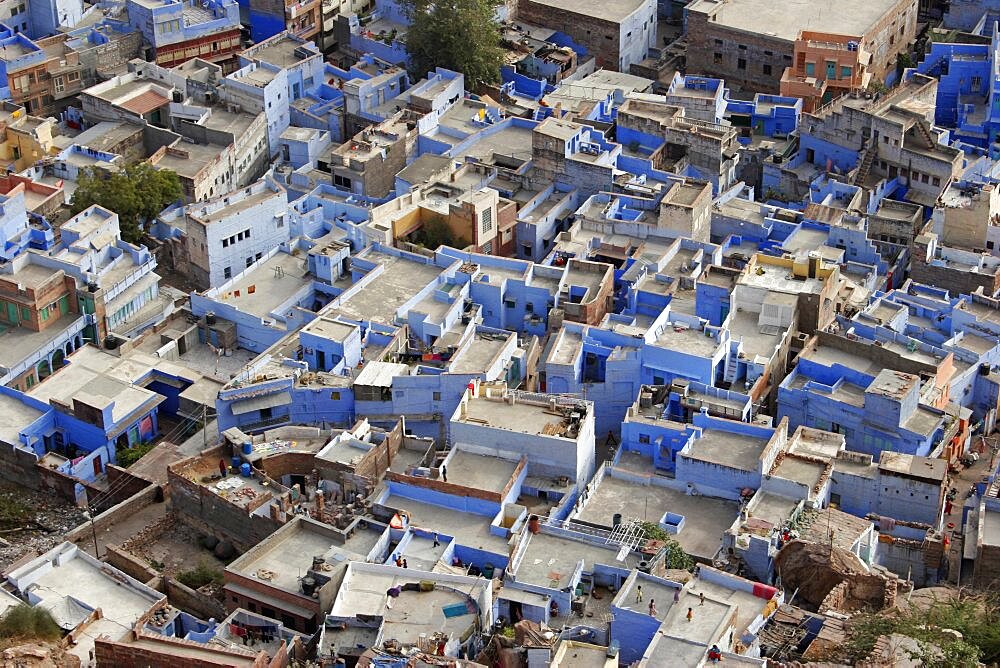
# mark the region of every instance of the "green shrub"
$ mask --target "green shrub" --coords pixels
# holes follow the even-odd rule
[[[128,468],[152,450],[155,446],[151,443],[143,443],[127,449],[116,450],[117,465],[123,468]]]
[[[47,610],[25,604],[21,604],[6,611],[0,619],[0,638],[52,640],[58,639],[62,635],[62,631],[51,615]]]
[[[193,589],[197,589],[211,583],[213,583],[221,586],[224,582],[223,572],[219,569],[215,568],[206,562],[202,561],[196,568],[179,573],[176,579],[183,584]]]

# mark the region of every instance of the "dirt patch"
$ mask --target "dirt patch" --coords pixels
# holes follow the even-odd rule
[[[49,494],[41,493],[8,483],[0,483],[0,507],[6,510],[0,523],[0,570],[8,568],[11,564],[25,556],[41,554],[62,543],[67,533],[86,521],[85,511]]]
[[[175,577],[181,572],[188,571],[203,563],[212,569],[222,569],[227,565],[199,543],[200,535],[188,526],[178,521],[173,514],[168,513],[161,519],[145,528],[131,540],[122,544],[121,548],[134,556],[143,560],[163,575]]]

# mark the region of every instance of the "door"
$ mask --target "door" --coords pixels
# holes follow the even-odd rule
[[[93,471],[95,476],[99,476],[103,473],[102,464],[102,460],[101,455],[98,454],[93,460]]]

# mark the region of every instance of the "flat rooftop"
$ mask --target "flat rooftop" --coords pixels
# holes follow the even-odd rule
[[[462,450],[456,450],[447,464],[448,482],[454,484],[481,490],[499,492],[504,488],[511,479],[517,466],[517,462],[489,456],[475,454]]]
[[[279,197],[280,193],[265,189],[260,192],[254,193],[249,196],[237,199],[229,204],[225,204],[216,208],[205,215],[199,215],[200,209],[198,205],[192,205],[188,210],[191,216],[205,223],[212,223],[253,208],[272,198]]]
[[[246,54],[253,59],[271,64],[281,68],[287,68],[305,60],[294,53],[302,44],[288,37],[269,40],[266,45],[252,50],[252,54]]]
[[[233,293],[229,301],[242,311],[261,318],[267,317],[273,311],[293,297],[298,291],[312,282],[307,273],[307,265],[306,260],[283,252],[279,252],[258,266],[223,292]],[[253,294],[248,294],[248,290],[252,285],[254,289]],[[235,296],[235,291],[240,291],[240,297]]]
[[[259,544],[229,566],[230,570],[246,577],[258,579],[276,587],[298,593],[300,589],[299,580],[312,566],[314,556],[323,556],[325,562],[328,553],[334,544],[330,537],[316,531],[310,523],[299,522],[294,524],[291,530],[273,536]]]
[[[680,324],[666,323],[656,341],[656,346],[699,357],[712,357],[718,349],[720,345],[718,341],[703,331],[690,328],[687,324]]]
[[[165,397],[142,387],[131,384],[103,373],[92,370],[81,364],[73,364],[74,356],[69,356],[70,363],[44,382],[37,385],[28,392],[29,396],[46,403],[54,400],[72,410],[75,398],[97,408],[103,408],[113,402],[112,419],[116,424],[144,406],[150,409],[163,401]]]
[[[489,528],[493,518],[422,502],[396,495],[391,495],[383,501],[382,505],[409,512],[411,525],[453,536],[459,544],[501,555],[508,554],[507,540],[490,533]]]
[[[576,517],[581,520],[611,527],[614,514],[619,513],[624,517],[656,522],[668,511],[686,517],[685,527],[674,537],[687,553],[704,558],[712,557],[720,547],[722,534],[731,526],[739,512],[739,505],[735,502],[703,496],[690,496],[684,492],[654,485],[643,485],[607,476],[597,488],[584,508]]]
[[[490,162],[495,154],[528,160],[532,158],[532,129],[511,125],[490,134],[480,136],[466,148],[452,155],[455,160],[462,160],[467,157],[472,157],[484,162]],[[441,141],[449,142],[447,136],[437,132],[432,138]],[[455,143],[453,139],[450,143]]]
[[[617,547],[607,547],[559,537],[544,533],[524,534],[527,538],[528,542],[516,574],[516,580],[523,583],[560,589],[568,585],[579,561],[584,560],[584,571],[593,572],[596,563],[633,569],[638,563],[638,559],[630,554],[624,562],[617,561]]]
[[[795,0],[779,3],[768,0],[728,0],[724,4],[710,0],[697,0],[688,6],[688,10],[714,15],[711,23],[747,33],[764,35],[792,42],[797,38],[800,31],[814,31],[846,35],[861,36],[869,30],[896,5],[896,0],[845,0],[834,7],[819,7],[811,0]]]
[[[465,416],[458,419],[458,421],[514,431],[530,435],[563,436],[565,418],[558,410],[552,411],[549,405],[531,404],[522,401],[511,405],[499,399],[489,399],[482,397],[472,397],[468,402]]]
[[[42,416],[42,412],[21,402],[16,398],[0,394],[0,442],[12,446],[21,444],[18,432]]]
[[[414,571],[384,567],[378,570],[349,571],[330,614],[341,616],[378,615],[383,618],[382,638],[391,638],[405,644],[416,643],[419,638],[430,636],[439,630],[449,637],[460,637],[479,620],[477,612],[470,610],[467,614],[447,617],[443,610],[453,605],[467,603],[470,596],[474,601],[478,598],[477,585],[445,583],[430,591],[412,591],[403,587],[419,579]],[[402,591],[394,600],[391,608],[386,606],[386,590],[399,586]],[[482,579],[483,587],[488,581]]]
[[[693,442],[690,452],[683,455],[693,459],[747,471],[757,471],[759,459],[768,442],[767,440],[729,432],[718,429],[705,429],[700,437]]]
[[[60,555],[48,553],[50,567],[39,566],[32,575],[26,570],[18,569],[11,575],[30,578],[36,586],[32,593],[41,599],[37,605],[52,612],[54,617],[63,625],[80,623],[90,613],[79,605],[76,600],[94,609],[101,608],[104,616],[102,620],[90,625],[73,649],[73,653],[86,658],[99,631],[116,640],[130,632],[135,622],[161,598],[156,592],[145,591],[127,581],[120,581],[101,564],[101,568],[82,557],[73,555],[59,563],[55,560],[57,556],[65,555],[78,548],[65,543],[59,550]]]
[[[507,345],[510,337],[483,336],[477,335],[458,351],[457,358],[453,358],[449,371],[453,373],[483,373],[488,366],[492,364]]]
[[[355,320],[375,322],[381,324],[392,324],[400,307],[437,278],[442,270],[435,265],[418,262],[406,258],[377,252],[364,254],[362,258],[380,264],[384,269],[376,278],[353,294],[335,304],[332,310]]]

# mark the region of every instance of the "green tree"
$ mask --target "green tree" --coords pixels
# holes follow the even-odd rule
[[[665,542],[664,551],[664,563],[667,569],[693,570],[695,565],[694,560],[687,554],[676,540],[664,529],[656,523],[645,521],[640,523],[646,539]]]
[[[471,90],[481,83],[497,83],[500,79],[500,68],[503,62],[504,52],[501,46],[501,33],[495,10],[503,4],[503,0],[402,0],[402,5],[411,22],[405,37],[406,48],[410,58],[410,74],[419,79],[438,66],[464,73],[466,87]]]
[[[167,206],[181,197],[183,190],[177,174],[169,170],[157,170],[146,161],[109,175],[89,169],[82,171],[77,181],[77,186],[70,203],[71,211],[74,215],[95,204],[99,205],[118,214],[123,238],[132,243],[141,242],[144,234],[142,225],[151,220]]]

